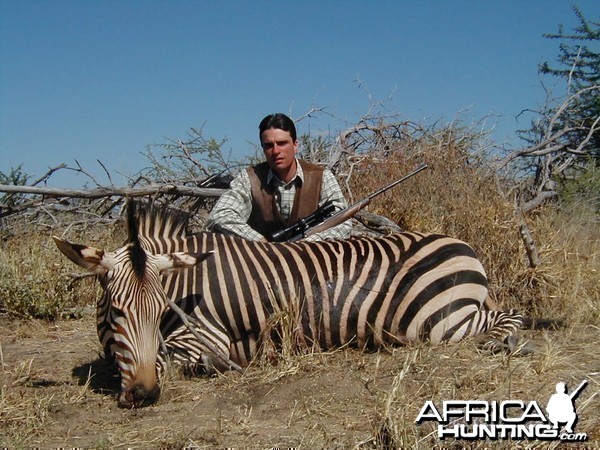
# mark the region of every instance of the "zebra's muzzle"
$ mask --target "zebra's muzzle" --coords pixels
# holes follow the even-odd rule
[[[119,407],[130,409],[138,408],[148,406],[159,400],[161,390],[159,386],[155,385],[152,389],[148,390],[143,384],[136,384],[130,389],[121,393],[119,397]]]

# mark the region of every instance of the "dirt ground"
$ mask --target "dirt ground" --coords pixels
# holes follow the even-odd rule
[[[558,381],[564,381],[570,389],[586,379],[588,384],[575,403],[579,417],[575,431],[588,433],[588,441],[577,446],[599,447],[600,443],[600,358],[598,354],[599,335],[597,326],[573,327],[555,331],[524,332],[525,338],[531,339],[536,351],[530,356],[491,355],[478,350],[474,342],[434,347],[423,345],[369,353],[348,349],[299,356],[281,362],[275,367],[250,367],[245,374],[230,373],[215,377],[186,378],[176,373],[165,380],[160,401],[154,406],[137,410],[118,409],[115,397],[120,384],[115,368],[101,358],[92,313],[79,318],[52,323],[33,321],[2,321],[0,337],[0,447],[176,448],[271,447],[334,448],[383,448],[387,444],[411,448],[514,448],[516,441],[440,441],[432,421],[416,425],[415,420],[425,401],[486,399],[499,401],[511,399],[534,400],[545,406]],[[559,442],[520,441],[521,448],[554,448]]]

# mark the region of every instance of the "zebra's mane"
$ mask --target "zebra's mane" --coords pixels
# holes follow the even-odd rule
[[[139,238],[139,232],[136,221],[136,205],[132,202],[127,202],[127,214],[128,248],[129,258],[135,273],[139,279],[143,278],[146,268],[147,257],[145,252],[142,249]]]
[[[175,209],[166,205],[142,201],[135,201],[133,206],[134,214],[128,214],[128,225],[130,240],[131,243],[132,229],[135,229],[135,234],[142,247],[148,249],[148,245],[154,246],[162,245],[165,241],[185,239],[188,234],[187,230],[190,214],[181,210]]]

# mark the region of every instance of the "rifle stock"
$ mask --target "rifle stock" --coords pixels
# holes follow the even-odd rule
[[[323,221],[323,222],[305,231],[304,237],[308,237],[339,225],[349,219],[370,204],[371,200],[369,197],[365,199],[355,203],[349,207],[336,213]]]

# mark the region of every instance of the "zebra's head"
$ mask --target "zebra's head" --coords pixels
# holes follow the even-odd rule
[[[132,234],[127,244],[111,253],[96,248],[71,243],[54,236],[55,243],[64,255],[80,266],[91,272],[97,274],[104,292],[98,304],[98,333],[103,346],[115,357],[121,377],[121,391],[119,397],[119,406],[129,408],[142,407],[153,403],[158,400],[160,389],[157,376],[156,362],[160,344],[160,320],[168,305],[160,279],[161,274],[167,271],[191,267],[196,265],[208,257],[211,253],[198,254],[178,253],[154,255],[143,249],[136,238],[132,239]]]

